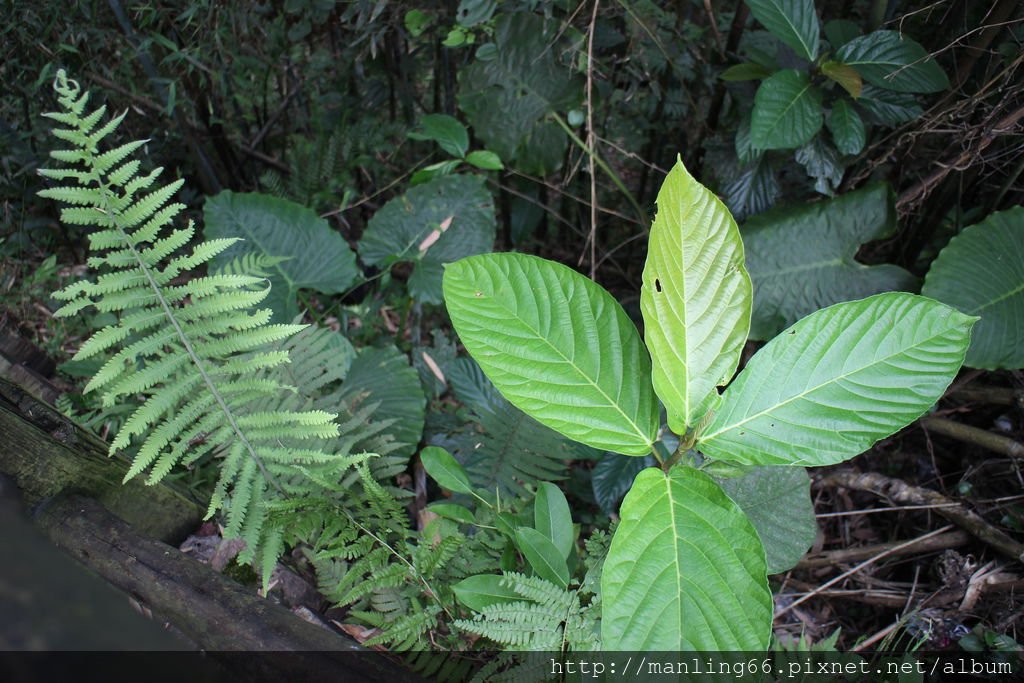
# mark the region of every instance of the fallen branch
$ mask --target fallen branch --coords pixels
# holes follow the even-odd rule
[[[915,505],[932,505],[935,512],[1003,554],[1017,561],[1024,561],[1024,545],[990,524],[979,515],[936,491],[909,485],[902,481],[875,473],[861,473],[847,470],[830,473],[816,480],[822,485],[870,492],[897,503]]]
[[[952,532],[935,537],[912,546],[906,546],[901,542],[892,542],[854,548],[826,551],[809,555],[800,560],[796,566],[801,569],[834,566],[863,560],[887,551],[890,555],[911,554],[919,554],[959,547],[966,544],[970,539],[970,535],[963,531],[950,531]]]
[[[919,423],[924,428],[963,442],[978,446],[1016,459],[1024,458],[1024,445],[1008,437],[996,434],[986,430],[962,424],[946,418],[932,416],[919,419]]]

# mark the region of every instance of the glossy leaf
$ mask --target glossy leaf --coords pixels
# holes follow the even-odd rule
[[[645,340],[652,357],[654,390],[667,408],[669,428],[682,436],[718,399],[717,387],[726,384],[735,372],[750,327],[751,283],[744,266],[743,247],[735,221],[720,200],[690,175],[679,160],[661,185],[657,200],[658,211],[651,230],[646,264],[643,273],[640,305],[645,327]]]
[[[632,322],[615,299],[597,284],[563,265],[528,255],[507,253],[482,255],[464,259],[448,266],[444,276],[444,296],[452,322],[463,343],[494,385],[511,403],[550,428],[592,447],[635,456],[649,453],[659,426],[657,403],[650,380],[651,365],[649,357]]]
[[[769,574],[781,573],[795,566],[815,540],[818,528],[810,493],[810,478],[803,467],[752,467],[742,476],[719,480],[720,484],[731,499],[740,506],[756,530],[766,550],[767,568]]]
[[[358,273],[354,254],[343,237],[313,211],[294,202],[258,193],[236,193],[224,191],[206,201],[204,208],[204,236],[208,239],[239,237],[244,238],[214,258],[214,264],[221,267],[249,254],[284,258],[267,269],[272,291],[262,304],[274,310],[274,321],[290,322],[299,312],[296,296],[301,288],[328,294],[344,293],[353,283]]]
[[[769,160],[762,155],[747,167],[739,171],[724,187],[725,202],[735,218],[740,221],[747,216],[760,213],[772,207],[779,194],[778,183]]]
[[[674,467],[667,475],[654,467],[640,473],[622,505],[621,518],[602,570],[602,647],[607,650],[675,651],[688,650],[762,651],[768,646],[772,619],[772,600],[767,581],[765,555],[757,533],[739,506],[706,474],[689,467]]]
[[[921,45],[895,31],[883,30],[850,40],[835,52],[837,60],[856,69],[866,81],[878,87],[905,93],[930,93],[945,90],[950,86],[947,76]]]
[[[452,586],[452,590],[460,603],[472,610],[479,611],[490,605],[519,601],[523,599],[513,588],[503,585],[504,576],[491,574],[486,574],[467,577]]]
[[[504,166],[499,156],[493,152],[486,150],[477,150],[469,153],[466,157],[466,162],[474,166],[483,170],[502,170]]]
[[[412,188],[402,196],[388,201],[370,220],[359,247],[361,259],[368,265],[385,266],[404,261],[415,263],[415,267],[408,284],[410,294],[421,302],[438,304],[442,302],[441,282],[444,264],[466,256],[487,252],[492,249],[496,230],[493,201],[490,192],[484,187],[482,178],[465,175],[457,175],[437,178]]]
[[[861,152],[866,142],[866,131],[862,119],[853,107],[846,100],[837,100],[828,116],[826,125],[831,133],[837,149],[845,155],[855,155]]]
[[[808,176],[815,179],[814,190],[828,196],[833,196],[842,179],[844,170],[838,151],[820,135],[816,135],[811,141],[797,149],[793,158],[806,169]]]
[[[751,136],[753,147],[760,149],[787,149],[799,147],[807,142],[820,130],[822,123],[821,93],[811,82],[808,74],[792,69],[786,69],[777,72],[769,78],[762,82],[756,93],[751,125]]]
[[[550,539],[563,558],[568,558],[573,548],[575,535],[570,510],[565,496],[557,486],[548,482],[542,482],[538,485],[538,489],[534,504],[535,527],[538,532]]]
[[[745,0],[752,14],[760,22],[775,36],[795,50],[798,55],[812,62],[817,58],[820,35],[819,23],[815,11],[813,0]]]
[[[515,530],[516,544],[536,574],[540,577],[563,587],[567,587],[570,577],[565,557],[561,555],[560,551],[549,538],[535,529],[527,527],[522,527]]]
[[[718,411],[698,441],[697,448],[707,456],[739,464],[820,466],[838,463],[855,456],[918,418],[940,398],[962,364],[974,319],[933,300],[910,294],[894,292],[831,306],[805,318],[762,347],[723,395]]]
[[[890,237],[896,230],[896,213],[891,190],[885,184],[875,184],[829,201],[778,209],[752,218],[742,228],[747,265],[754,287],[754,303],[750,337],[766,341],[801,318],[823,307],[846,300],[860,298],[888,290],[916,289],[916,281],[910,273],[893,265],[866,266],[856,261],[855,256],[863,242]]]
[[[988,369],[1016,369],[1024,367],[1024,246],[1024,207],[1017,206],[1006,211],[993,213],[979,223],[965,229],[944,248],[931,266],[922,289],[923,294],[953,306],[966,314],[981,316],[974,329],[965,364],[972,367]]]
[[[456,493],[470,493],[472,488],[466,475],[460,464],[445,449],[433,446],[428,446],[421,451],[420,456],[421,463],[428,474],[442,487]]]
[[[771,75],[771,70],[760,64],[752,62],[745,62],[728,67],[720,75],[721,79],[728,82],[737,82],[753,80],[760,80]]]

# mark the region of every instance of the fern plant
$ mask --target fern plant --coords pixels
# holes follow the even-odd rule
[[[101,392],[105,407],[133,399],[140,401],[110,445],[111,453],[128,449],[136,451],[125,480],[148,471],[148,483],[158,483],[175,467],[213,454],[220,462],[220,474],[209,504],[208,517],[221,510],[226,514],[226,536],[244,538],[251,553],[259,544],[269,498],[305,494],[321,486],[308,474],[317,467],[335,477],[366,455],[331,455],[317,446],[316,440],[338,436],[337,416],[323,410],[260,406],[270,399],[294,390],[271,373],[289,360],[287,351],[271,348],[304,328],[295,324],[268,324],[271,311],[256,308],[270,291],[264,278],[231,271],[187,278],[238,240],[229,238],[198,242],[189,249],[195,230],[191,221],[183,229],[172,224],[185,206],[171,200],[183,183],[156,184],[160,169],[140,174],[140,161],[128,158],[146,142],[134,141],[102,152],[99,147],[124,119],[124,113],[102,124],[106,106],[87,113],[89,94],[60,70],[54,84],[62,111],[46,115],[61,125],[52,132],[71,147],[50,153],[63,167],[39,170],[42,175],[62,184],[39,193],[67,205],[60,214],[66,224],[91,228],[89,267],[97,276],[65,287],[53,296],[66,302],[55,314],[69,317],[90,306],[117,315],[120,321],[95,333],[78,350],[75,360],[112,354],[87,384],[86,392]]]

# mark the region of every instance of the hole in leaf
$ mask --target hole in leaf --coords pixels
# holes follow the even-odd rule
[[[658,292],[662,292],[662,288],[660,282],[660,280],[656,278],[655,281],[655,285],[656,289]]]

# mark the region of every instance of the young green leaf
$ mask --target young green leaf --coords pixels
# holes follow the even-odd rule
[[[444,298],[454,326],[464,345],[496,387],[511,403],[550,428],[592,447],[632,455],[644,455],[650,451],[659,426],[657,401],[650,380],[651,362],[637,331],[619,303],[599,285],[563,265],[524,254],[503,253],[474,256],[449,265],[444,272]]]
[[[603,648],[610,650],[765,650],[771,633],[772,599],[768,586],[764,551],[757,533],[739,506],[707,475],[690,467],[674,467],[667,475],[655,467],[640,473],[622,505],[620,521],[604,564],[601,579]]]
[[[476,150],[466,155],[466,162],[482,170],[502,170],[504,167],[499,156],[493,152],[486,150]]]
[[[420,456],[421,463],[428,474],[442,487],[456,493],[472,493],[472,488],[468,479],[460,464],[445,449],[434,446],[428,446],[421,451]]]
[[[650,235],[648,255],[643,274],[640,305],[645,325],[645,340],[653,360],[653,386],[668,411],[668,427],[682,436],[718,399],[716,387],[727,383],[735,371],[749,330],[752,293],[750,279],[744,267],[744,253],[739,231],[733,218],[721,201],[690,175],[679,160],[665,179],[657,198],[658,211]]]
[[[443,114],[428,114],[420,120],[419,130],[412,131],[408,134],[409,138],[417,140],[433,140],[445,151],[454,157],[461,158],[465,157],[469,144],[468,130],[458,120],[451,116]]]
[[[828,117],[826,125],[831,133],[837,149],[845,155],[855,155],[860,153],[866,143],[866,131],[862,120],[853,107],[845,100],[837,100],[834,105]]]
[[[777,72],[761,83],[756,93],[751,125],[751,139],[754,147],[760,149],[787,149],[799,147],[809,141],[822,127],[821,93],[811,82],[808,74],[792,69],[786,69]]]
[[[1015,369],[1024,367],[1024,345],[1021,340],[1024,323],[1024,207],[1017,206],[1006,211],[993,213],[978,224],[969,227],[951,240],[931,266],[922,289],[923,294],[953,306],[966,314],[982,316],[973,332],[965,364],[971,367],[990,369]]]
[[[832,60],[824,62],[821,66],[821,70],[822,74],[837,83],[855,99],[858,99],[861,95],[863,87],[863,82],[859,72],[855,68]]]
[[[536,574],[542,578],[563,587],[567,587],[570,577],[565,557],[561,555],[560,551],[549,538],[535,529],[527,527],[522,527],[515,530],[516,544]]]
[[[917,281],[908,271],[890,264],[865,266],[854,258],[862,243],[892,236],[897,228],[893,193],[887,184],[877,183],[828,201],[781,208],[753,217],[742,228],[748,270],[754,285],[754,307],[750,335],[753,339],[768,340],[803,317],[824,307],[846,300],[866,297],[883,291],[916,289]]]
[[[931,93],[947,89],[950,85],[947,76],[921,45],[895,31],[882,30],[853,39],[837,50],[836,60],[853,67],[870,83],[881,88],[907,93]]]
[[[813,313],[779,335],[757,353],[725,393],[712,422],[698,440],[697,448],[709,457],[742,464],[824,466],[850,459],[915,420],[938,400],[961,366],[975,319],[930,299],[897,291],[837,305]]]
[[[815,12],[813,0],[745,0],[752,14],[760,22],[775,36],[795,50],[799,56],[813,62],[817,56],[820,36],[818,19]]]
[[[452,589],[460,603],[477,612],[490,605],[519,601],[523,599],[514,589],[503,584],[504,577],[493,574],[483,574],[469,577],[453,585]]]
[[[719,480],[720,484],[730,498],[740,506],[756,530],[766,550],[767,568],[769,574],[781,573],[793,567],[807,551],[816,538],[818,529],[810,493],[810,478],[803,467],[752,467],[742,476]]]
[[[534,504],[535,522],[535,527],[538,532],[550,539],[563,558],[568,558],[573,549],[574,535],[571,513],[565,497],[561,490],[554,484],[547,482],[540,482]]]

